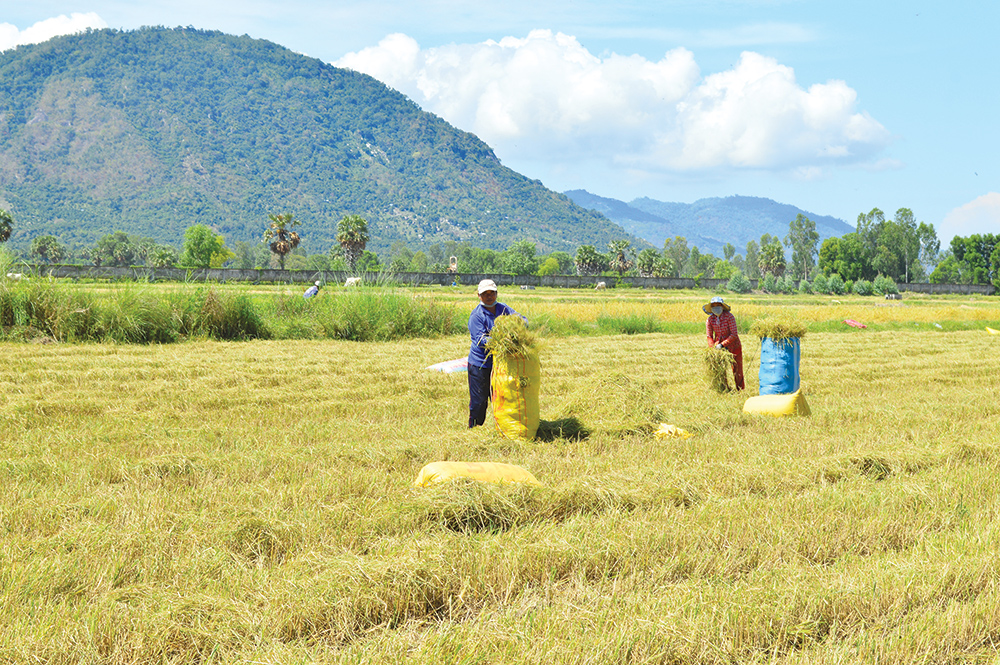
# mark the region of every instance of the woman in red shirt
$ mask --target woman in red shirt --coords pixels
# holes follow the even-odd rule
[[[730,306],[724,302],[722,297],[714,296],[709,303],[703,306],[703,311],[709,315],[706,326],[706,333],[709,346],[727,350],[735,356],[732,366],[736,390],[744,390],[742,349],[735,318],[730,312]]]

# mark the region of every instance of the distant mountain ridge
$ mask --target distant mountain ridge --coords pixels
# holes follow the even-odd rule
[[[626,233],[599,213],[579,207],[568,198],[502,165],[486,143],[420,108],[409,99],[367,75],[332,66],[267,41],[189,28],[145,28],[134,31],[100,30],[64,36],[0,53],[0,205],[11,210],[16,221],[12,245],[25,248],[34,236],[51,233],[72,247],[88,246],[116,229],[179,247],[185,228],[200,222],[223,234],[228,242],[259,239],[270,213],[291,213],[302,222],[300,232],[310,253],[324,252],[335,243],[336,224],[344,214],[360,214],[369,221],[370,248],[383,254],[398,239],[419,250],[448,239],[500,250],[523,238],[536,243],[540,252],[573,251],[581,242],[603,246]]]
[[[662,248],[667,237],[682,236],[686,238],[689,246],[697,246],[702,251],[722,257],[724,243],[730,243],[736,247],[737,253],[743,254],[750,239],[758,242],[764,232],[782,239],[787,235],[790,223],[801,213],[814,222],[821,242],[827,237],[837,237],[855,231],[854,227],[837,218],[819,215],[765,198],[742,196],[700,199],[691,204],[664,202],[644,197],[628,202],[598,196],[583,190],[572,190],[564,193],[582,207],[600,212],[630,233],[646,240],[655,247]]]

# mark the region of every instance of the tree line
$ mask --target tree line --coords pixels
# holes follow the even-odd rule
[[[897,283],[917,282],[1000,285],[1000,234],[979,234],[953,237],[948,248],[942,250],[933,225],[917,221],[911,209],[901,207],[890,220],[877,207],[857,217],[857,231],[820,242],[814,221],[798,213],[784,239],[764,233],[758,241],[749,241],[741,255],[731,243],[724,244],[722,258],[703,252],[680,235],[666,240],[661,251],[650,247],[636,251],[628,240],[612,240],[603,251],[592,245],[579,245],[574,256],[561,250],[539,256],[535,242],[520,239],[501,251],[450,241],[431,245],[427,251],[412,251],[403,241],[395,241],[384,260],[366,247],[369,240],[367,220],[358,215],[346,215],[337,223],[336,244],[326,253],[310,255],[301,248],[302,237],[293,229],[301,223],[289,213],[270,214],[259,244],[239,241],[227,248],[224,237],[202,223],[185,230],[182,250],[119,231],[107,234],[76,257],[95,265],[128,266],[143,263],[151,267],[226,267],[247,269],[268,267],[321,271],[447,272],[546,276],[562,274],[656,277],[671,277],[761,280],[787,280],[868,285],[881,278]],[[45,235],[32,239],[31,254],[52,264],[74,259],[55,236]],[[10,238],[14,223],[11,213],[0,209],[0,243]]]

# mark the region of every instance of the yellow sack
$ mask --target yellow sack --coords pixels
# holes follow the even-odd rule
[[[539,424],[540,363],[536,352],[530,352],[524,356],[508,357],[494,357],[491,379],[491,396],[493,404],[493,413],[497,431],[508,438],[531,439],[535,437]]]
[[[486,462],[481,463],[440,461],[427,464],[420,471],[414,482],[415,486],[424,487],[458,478],[468,478],[482,482],[509,482],[524,483],[538,486],[542,485],[530,472],[518,466],[509,464]]]
[[[1000,330],[998,330],[991,328],[987,326],[985,329],[991,334],[1000,334]]]
[[[671,424],[661,423],[658,430],[654,431],[654,435],[657,440],[667,438],[688,438],[693,436],[690,432]]]
[[[797,415],[810,415],[810,410],[803,395],[799,391],[787,394],[772,394],[755,396],[746,400],[742,412],[776,416]]]

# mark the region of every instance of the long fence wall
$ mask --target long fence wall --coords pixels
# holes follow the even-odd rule
[[[725,286],[728,280],[710,279],[639,277],[625,277],[619,281],[612,277],[552,275],[548,276],[479,274],[425,273],[399,272],[390,276],[380,273],[351,273],[343,271],[305,271],[266,269],[198,269],[131,267],[127,268],[68,265],[26,265],[19,269],[29,275],[76,279],[122,281],[223,282],[308,284],[318,280],[324,283],[342,284],[355,275],[365,283],[376,283],[382,281],[411,285],[474,285],[483,279],[493,279],[499,286],[534,287],[593,288],[602,283],[609,289],[619,286],[653,289],[690,289],[701,287],[710,290]],[[993,295],[997,290],[991,285],[913,283],[896,285],[900,291],[936,294],[966,294]],[[752,287],[757,289],[757,280],[750,280]]]

